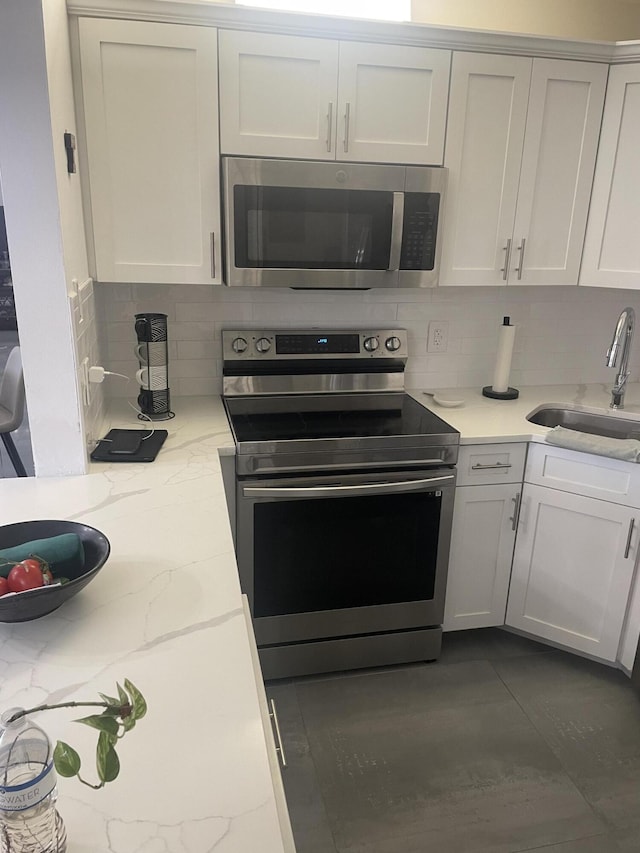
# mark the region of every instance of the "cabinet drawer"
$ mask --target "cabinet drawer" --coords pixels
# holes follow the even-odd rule
[[[640,507],[640,466],[634,463],[542,444],[531,443],[529,450],[525,474],[525,482],[546,486],[559,490],[633,507]]]
[[[526,454],[526,443],[506,443],[502,444],[466,445],[460,446],[457,469],[457,485],[479,485],[497,483],[516,483],[522,481]]]

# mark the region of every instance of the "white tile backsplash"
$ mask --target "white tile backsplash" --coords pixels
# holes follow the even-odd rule
[[[226,328],[395,327],[407,329],[410,355],[406,375],[406,387],[430,389],[487,385],[492,381],[499,326],[506,315],[517,327],[510,385],[604,382],[612,383],[615,372],[603,364],[619,312],[629,304],[640,314],[640,292],[576,287],[457,287],[428,290],[326,291],[294,291],[287,289],[241,288],[177,285],[96,285],[97,316],[106,344],[106,368],[133,377],[138,366],[133,351],[135,343],[134,314],[142,311],[159,311],[168,314],[170,388],[172,397],[221,393],[221,330]],[[447,352],[434,354],[427,352],[428,325],[433,319],[450,323]],[[108,395],[136,397],[137,384],[113,380],[105,388]],[[640,339],[632,351],[632,381],[640,379]]]
[[[205,339],[203,340],[181,340],[177,341],[177,359],[217,359],[220,352],[220,341],[212,339]]]

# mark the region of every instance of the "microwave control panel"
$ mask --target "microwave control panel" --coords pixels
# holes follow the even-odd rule
[[[440,193],[434,193],[406,192],[404,199],[404,222],[400,263],[400,270],[433,270],[436,262],[436,245],[440,200]]]

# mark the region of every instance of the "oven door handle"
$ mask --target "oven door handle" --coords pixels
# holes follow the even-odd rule
[[[360,496],[381,493],[389,494],[424,490],[425,486],[434,487],[448,483],[452,484],[456,476],[452,474],[430,478],[395,482],[354,485],[283,487],[257,487],[249,486],[243,487],[243,497],[319,497]]]

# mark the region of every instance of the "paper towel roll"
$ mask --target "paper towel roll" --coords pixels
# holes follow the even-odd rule
[[[499,331],[498,347],[492,387],[492,390],[497,393],[503,393],[507,391],[509,387],[509,378],[515,335],[515,326],[510,325],[510,317],[505,317]]]

